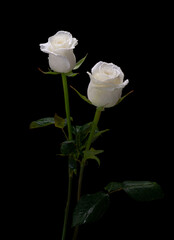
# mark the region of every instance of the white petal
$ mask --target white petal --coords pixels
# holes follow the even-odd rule
[[[66,31],[61,30],[57,32],[54,36],[61,35],[66,35],[70,37],[72,37],[72,34],[71,33]]]
[[[78,43],[77,39],[72,37],[72,34],[66,31],[58,31],[57,33],[48,39],[48,43],[49,41],[51,45],[52,45],[54,50],[59,49],[74,49],[75,47]]]
[[[118,83],[118,87],[116,84],[116,88],[124,88],[129,82],[128,78],[127,81],[126,79],[123,83],[119,84]]]
[[[78,46],[78,40],[76,38],[72,38],[72,43],[71,48],[74,49],[77,44]]]
[[[46,53],[50,53],[49,46],[50,48],[50,44],[48,41],[47,43],[41,44],[40,45],[40,50]]]
[[[67,55],[63,55],[65,56],[59,55],[49,54],[49,62],[50,68],[54,71],[62,73],[66,73],[71,71],[74,67],[76,63],[76,59],[74,54],[72,53],[74,52],[71,52]]]
[[[96,64],[94,66],[91,71],[93,75],[94,74],[96,73],[99,72],[99,68],[101,67],[104,62],[101,61]]]
[[[88,87],[87,94],[89,99],[92,103],[94,105],[98,107],[103,107],[108,108],[113,106],[117,103],[120,98],[122,93],[122,89],[119,89],[96,87],[96,85],[91,82],[90,83]]]

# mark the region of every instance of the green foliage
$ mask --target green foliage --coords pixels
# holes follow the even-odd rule
[[[99,138],[97,137],[99,137],[104,133],[109,131],[111,129],[107,129],[99,131],[98,127],[95,131],[92,142],[93,142]]]
[[[67,121],[66,117],[65,119],[61,117],[56,114],[55,113],[54,117],[48,117],[42,118],[38,120],[31,122],[29,128],[31,129],[45,127],[51,125],[55,125],[55,127],[63,129],[63,128],[67,126]],[[71,119],[72,121],[72,118]]]
[[[138,201],[149,201],[156,200],[162,198],[163,198],[164,195],[162,190],[160,186],[160,185],[155,182],[147,181],[124,181],[123,184],[123,190],[132,198]]]
[[[96,150],[92,148],[91,149],[87,151],[88,150],[84,151],[84,156],[85,160],[92,159],[96,160],[99,166],[100,166],[100,159],[95,155],[97,155],[103,152],[103,150]]]
[[[77,161],[81,161],[81,159],[85,158],[85,160],[92,159],[96,160],[99,166],[100,166],[100,162],[99,157],[95,156],[103,152],[103,150],[96,150],[93,148],[87,151],[85,151],[87,141],[91,130],[92,125],[92,121],[81,126],[77,125],[78,126],[72,126],[72,131],[74,136],[73,138],[74,140],[69,141],[69,140],[62,142],[60,150],[61,154],[58,155],[63,156],[72,155],[69,159],[69,166],[74,169],[78,168],[77,167]],[[60,127],[58,128],[62,128],[66,125],[66,120],[56,115],[55,118],[55,123]],[[96,135],[94,138],[99,137],[105,130],[101,132],[97,130]]]
[[[123,189],[123,184],[119,182],[112,182],[108,184],[104,189],[109,193],[111,193],[113,190],[115,192]]]
[[[126,181],[122,182],[112,182],[108,184],[105,188],[106,191],[108,191],[108,193],[115,192],[122,190],[126,192],[130,197],[138,201],[149,201],[156,200],[162,198],[163,198],[164,195],[160,185],[155,182],[147,181]]]
[[[32,129],[44,127],[55,124],[55,121],[53,117],[45,117],[47,118],[42,118],[38,120],[31,122],[29,128]]]
[[[76,227],[75,226],[87,223],[91,223],[96,221],[100,219],[104,214],[108,208],[109,206],[110,201],[109,200],[109,194],[102,192],[98,192],[94,194],[89,194],[82,196],[75,209],[74,208],[73,218],[72,227]]]
[[[68,165],[70,169],[72,169],[75,174],[77,174],[77,166],[76,155],[72,153],[73,154],[69,154],[69,158]]]
[[[63,129],[65,127],[67,122],[65,121],[67,120],[61,117],[56,114],[55,113],[54,119],[55,127]]]
[[[102,192],[98,192],[94,194],[88,194],[81,197],[74,210],[73,217],[72,227],[79,225],[87,223],[91,223],[96,221],[101,218],[108,208],[110,201],[110,196],[113,192],[117,192],[121,190],[125,191],[130,197],[137,201],[149,201],[156,200],[164,197],[163,192],[160,186],[160,185],[155,182],[147,181],[126,181],[122,182],[112,182],[108,184],[104,189],[108,192],[106,193]]]
[[[70,140],[62,142],[60,150],[62,154],[67,155],[68,155],[75,152],[76,148],[74,140]]]
[[[82,151],[85,147],[85,146],[87,139],[88,136],[90,132],[92,124],[91,122],[88,123],[81,126],[74,126],[73,129],[73,134],[75,135],[75,139],[77,147],[79,151],[79,153],[82,153]]]
[[[91,150],[85,151],[85,150],[87,142],[92,126],[92,121],[81,126],[77,125],[78,126],[73,126],[73,133],[75,141],[76,149],[76,158],[78,161],[79,157],[80,157],[84,158],[83,157],[87,160],[88,159],[95,159],[99,165],[100,167],[100,161],[98,157],[96,155],[103,152],[103,150],[96,150],[93,148],[89,149]],[[108,129],[101,131],[100,132],[97,128],[96,131],[93,137],[93,142],[103,133],[107,131],[108,131]]]
[[[76,140],[80,145],[80,142],[83,142],[86,138],[90,132],[92,124],[92,122],[88,122],[90,123],[87,123],[83,125],[79,126],[80,125],[74,126],[73,131],[74,134],[76,138]]]

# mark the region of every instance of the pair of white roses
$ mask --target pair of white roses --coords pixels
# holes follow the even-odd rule
[[[112,107],[116,104],[121,97],[122,89],[128,84],[128,80],[124,81],[124,75],[122,71],[119,67],[112,63],[108,63],[100,61],[92,68],[91,73],[87,72],[90,77],[90,81],[87,92],[88,98],[96,107],[103,107],[107,108]],[[73,52],[73,50],[78,43],[77,39],[72,37],[71,33],[64,31],[58,31],[55,35],[49,38],[47,43],[43,44],[40,44],[41,51],[49,54],[49,65],[52,70],[56,72],[63,73],[67,73],[71,71],[75,66],[76,62],[76,58]]]

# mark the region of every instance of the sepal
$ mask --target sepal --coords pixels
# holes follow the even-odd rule
[[[86,54],[86,56],[77,62],[74,68],[72,69],[75,70],[76,70],[82,65],[86,58],[88,54]]]
[[[72,71],[64,74],[68,77],[74,77],[79,74],[77,73],[75,73]]]
[[[133,90],[132,90],[119,99],[115,106],[119,104],[128,96],[135,91]]]
[[[62,73],[56,72],[55,71],[48,69],[50,70],[46,72],[42,70],[39,68],[37,69],[44,74],[49,75],[58,75]],[[71,71],[67,73],[63,73],[68,77],[74,77],[79,74],[77,73],[73,73],[75,72]]]
[[[48,75],[47,74],[51,75],[55,75],[62,74],[51,70],[50,68],[49,71],[46,72],[42,70],[39,68],[37,69],[44,74]]]
[[[70,86],[81,98],[89,104],[93,105],[89,99],[85,96],[83,95],[74,88],[75,87]]]

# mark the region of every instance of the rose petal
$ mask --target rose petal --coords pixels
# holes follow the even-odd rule
[[[95,65],[91,70],[92,74],[94,74],[99,71],[100,66],[105,62],[99,61],[101,62],[99,62],[96,64]]]
[[[40,50],[46,53],[51,53],[50,49],[49,51],[50,44],[48,41],[47,43],[41,44],[40,45]]]
[[[111,88],[124,88],[129,82],[129,80],[123,81],[125,82],[121,82],[121,80],[119,78],[113,79],[108,79],[105,81],[101,81],[95,78],[91,73],[87,72],[88,76],[89,74],[90,79],[93,83],[94,85],[95,83],[96,87]],[[119,83],[120,81],[121,83]]]
[[[123,82],[124,76],[123,72],[122,71],[119,66],[112,64],[114,63],[107,63],[100,61],[93,67],[91,71],[94,78],[99,81],[103,82],[107,82],[110,83],[111,81],[115,84],[121,84]]]
[[[107,88],[97,87],[91,82],[90,81],[87,92],[88,98],[92,103],[94,105],[98,107],[103,107],[108,108],[113,106],[117,103],[121,96],[122,92],[122,88]]]
[[[62,73],[66,73],[71,71],[74,67],[76,63],[76,59],[74,53],[73,55],[73,51],[70,50],[69,52],[67,51],[62,55],[49,54],[49,62],[50,68],[54,71]]]
[[[60,54],[59,51],[60,50],[62,49],[66,51],[67,50],[73,50],[78,43],[78,40],[76,38],[72,38],[72,37],[71,33],[64,31],[58,31],[56,34],[51,37],[49,37],[48,42],[43,44],[40,44],[40,47],[41,51],[42,51],[49,54],[50,53],[55,54],[53,55],[58,55]],[[62,37],[62,41],[61,39]]]

